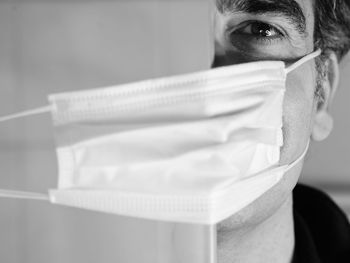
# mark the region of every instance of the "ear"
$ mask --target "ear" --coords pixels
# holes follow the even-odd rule
[[[315,116],[314,124],[311,136],[313,140],[317,141],[321,141],[327,138],[330,134],[333,129],[333,119],[330,113],[330,109],[337,89],[339,85],[339,65],[337,57],[334,52],[331,52],[326,62],[326,75],[322,82],[322,91],[324,99],[318,106]]]

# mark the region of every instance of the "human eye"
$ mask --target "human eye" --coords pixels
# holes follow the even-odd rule
[[[238,43],[244,43],[247,45],[264,45],[273,44],[284,39],[286,34],[284,33],[282,29],[276,28],[278,27],[261,21],[248,21],[243,23],[236,27],[233,31],[229,33],[230,42],[234,45]]]

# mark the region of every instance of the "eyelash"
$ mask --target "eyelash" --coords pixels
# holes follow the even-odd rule
[[[245,22],[241,27],[240,25],[240,27],[229,34],[230,38],[230,42],[235,42],[231,39],[238,36],[242,38],[242,37],[247,39],[248,40],[253,40],[261,44],[272,44],[273,42],[278,41],[284,38],[286,36],[285,35],[282,30],[278,29],[277,27],[265,22],[254,20]],[[256,36],[256,35],[243,32],[243,30],[247,28],[249,26],[253,26],[255,25],[266,26],[274,31],[277,35],[275,36]]]

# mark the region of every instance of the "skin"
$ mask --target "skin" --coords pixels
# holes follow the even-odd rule
[[[218,224],[218,263],[239,262],[250,263],[269,262],[284,263],[291,262],[294,248],[294,236],[292,204],[292,191],[300,176],[303,164],[301,163],[285,174],[284,178],[275,186],[254,202],[231,217]],[[215,62],[213,67],[237,64],[260,60],[281,60],[287,63],[294,61],[314,51],[314,19],[313,2],[309,0],[296,0],[302,10],[306,20],[306,34],[301,34],[286,17],[274,13],[260,14],[250,14],[242,12],[230,12],[222,14],[214,7]],[[284,145],[281,149],[281,164],[289,164],[298,158],[306,148],[309,139],[319,141],[325,139],[332,130],[333,122],[328,110],[338,84],[338,62],[334,53],[329,53],[329,58],[326,62],[326,77],[321,82],[324,95],[324,102],[320,104],[315,94],[317,75],[315,60],[311,60],[288,75],[283,109],[284,135]],[[250,21],[262,21],[270,26],[269,33],[263,39],[253,38],[257,35]],[[278,28],[279,33],[283,32],[283,36],[276,34]]]

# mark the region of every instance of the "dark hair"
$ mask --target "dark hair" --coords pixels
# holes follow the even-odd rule
[[[318,107],[322,106],[325,100],[325,92],[323,87],[323,83],[327,73],[325,62],[329,56],[329,51],[332,51],[336,54],[339,61],[347,54],[350,48],[350,0],[314,0],[315,19],[314,40],[314,45],[315,49],[319,48],[322,50],[322,54],[315,61],[318,74],[315,92],[315,95],[318,101]]]
[[[331,51],[335,52],[339,60],[343,58],[350,49],[350,0],[315,0],[314,5],[315,15],[315,19],[314,42],[315,48],[320,48],[325,54],[327,51]]]

